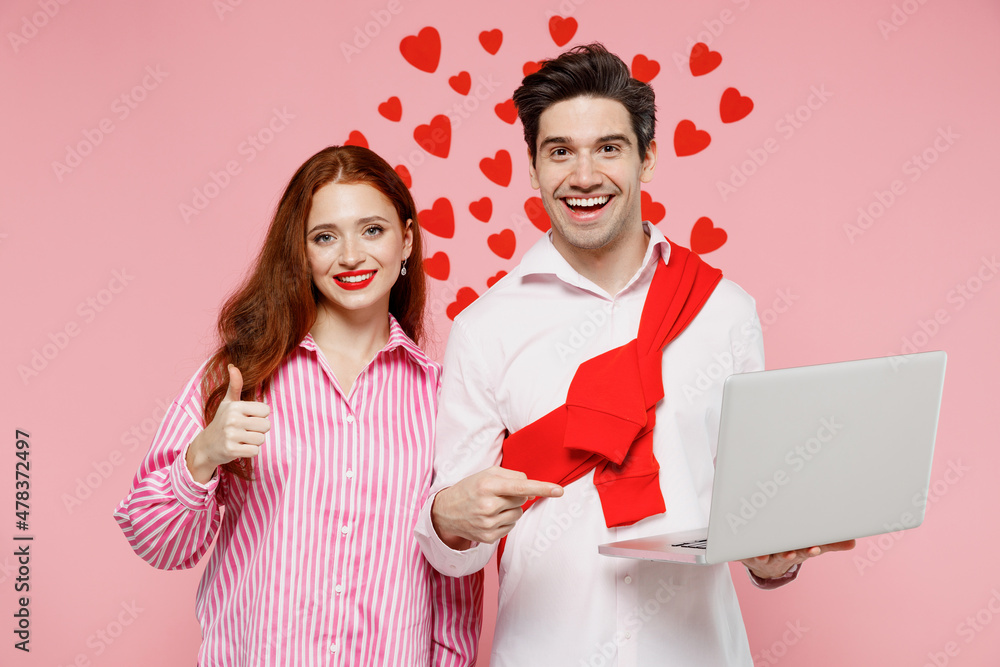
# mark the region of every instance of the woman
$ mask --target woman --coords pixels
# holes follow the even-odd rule
[[[422,557],[411,532],[429,484],[439,367],[418,349],[425,292],[417,212],[408,190],[387,162],[367,149],[347,146],[321,150],[298,169],[281,198],[253,272],[221,310],[218,327],[222,343],[171,406],[127,495],[114,514],[135,551],[158,569],[191,568],[219,537],[197,592],[196,612],[204,633],[198,665],[465,665],[474,661],[479,620],[479,579],[450,579],[436,574]]]

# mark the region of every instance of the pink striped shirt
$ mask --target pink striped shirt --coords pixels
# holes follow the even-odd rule
[[[218,538],[197,592],[196,611],[203,633],[198,665],[460,666],[474,663],[481,620],[481,573],[457,580],[437,574],[423,558],[411,532],[431,481],[434,427],[440,367],[423,354],[390,315],[390,340],[358,377],[347,396],[309,334],[276,371],[267,399],[272,427],[254,463],[255,481],[247,483],[221,471],[206,485],[195,483],[185,463],[186,446],[204,427],[200,383],[202,368],[171,406],[125,498],[114,514],[135,552],[160,570],[193,567]]]

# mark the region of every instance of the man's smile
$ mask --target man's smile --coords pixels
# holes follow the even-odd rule
[[[578,197],[565,197],[563,200],[569,208],[575,211],[590,212],[598,210],[604,207],[611,199],[613,195],[599,195],[584,198]]]
[[[601,217],[602,212],[614,198],[614,195],[606,194],[601,195],[594,195],[587,197],[563,197],[559,199],[564,205],[571,219],[577,222],[585,223],[593,221]]]

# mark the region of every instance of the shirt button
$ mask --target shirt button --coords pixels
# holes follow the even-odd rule
[[[341,594],[343,591],[343,586],[339,584],[335,585],[334,589],[337,594]]]
[[[345,472],[345,476],[349,479],[353,479],[354,475],[354,474],[353,470],[349,469]]]
[[[631,633],[629,632],[625,632],[625,636],[624,634],[625,639],[630,639],[631,637]]]
[[[350,424],[353,424],[355,421],[355,419],[353,415],[349,415],[346,417],[346,421]]]
[[[626,575],[624,578],[624,583],[629,584],[632,582],[632,579],[630,575]]]
[[[346,525],[345,525],[341,527],[341,533],[345,535],[349,532],[349,527]]]
[[[338,644],[335,642],[330,645],[329,649],[331,653],[336,653],[338,649]]]

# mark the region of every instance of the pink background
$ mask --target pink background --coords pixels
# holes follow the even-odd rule
[[[451,323],[444,313],[461,286],[483,292],[487,278],[512,267],[541,233],[522,214],[529,187],[520,125],[505,124],[493,111],[520,83],[522,63],[559,54],[547,21],[555,13],[579,22],[571,44],[600,40],[629,63],[637,53],[658,61],[660,167],[647,190],[667,211],[659,227],[686,245],[695,220],[706,215],[729,234],[727,243],[705,257],[756,297],[765,330],[769,368],[897,353],[907,340],[917,350],[945,349],[949,362],[926,524],[916,531],[862,541],[856,551],[811,562],[797,583],[774,593],[753,590],[738,571],[736,581],[757,665],[987,665],[1000,655],[1000,599],[996,415],[1000,286],[996,266],[1000,84],[1000,6],[994,0],[847,0],[837,3],[745,0],[681,3],[517,0],[478,6],[422,0],[270,3],[255,1],[58,3],[54,0],[8,0],[0,11],[0,69],[4,83],[1,241],[3,394],[0,499],[0,663],[35,665],[190,665],[200,638],[192,607],[199,573],[154,571],[132,553],[110,514],[128,487],[163,409],[210,351],[217,309],[254,257],[273,206],[295,168],[315,151],[360,131],[391,164],[408,163],[419,208],[447,196],[456,211],[454,238],[426,237],[427,252],[450,255],[450,277],[432,281],[430,353],[439,356]],[[31,654],[14,651],[14,472],[16,427],[31,433]],[[400,41],[433,25],[443,41],[436,72],[419,72],[400,56]],[[452,146],[446,160],[421,152],[412,130],[438,114],[452,115]],[[685,118],[713,136],[709,148],[689,158],[672,154],[672,129]],[[719,121],[718,99],[732,85],[755,101],[751,115],[730,125]],[[232,160],[240,170],[187,222],[180,210]],[[724,57],[716,71],[694,78],[685,66],[693,42],[706,41]],[[488,181],[477,164],[502,148],[513,156],[513,179],[507,187]],[[509,260],[492,253],[486,239],[504,229],[514,230],[517,250]],[[58,175],[52,165],[79,143],[97,143],[72,171]],[[860,235],[848,236],[861,207],[877,213],[898,179],[892,203]],[[241,144],[274,120],[268,144],[251,159]],[[485,195],[493,200],[493,216],[486,225],[471,216],[467,204]],[[491,56],[477,41],[481,30],[502,30],[500,51]],[[401,98],[402,120],[392,123],[376,111],[391,95]],[[447,81],[461,70],[471,73],[472,92],[461,96]],[[718,189],[737,169],[751,174],[726,198]],[[764,146],[777,147],[762,166],[743,163]],[[352,54],[343,51],[367,28],[373,36]],[[493,612],[489,605],[481,655],[487,656]],[[926,171],[914,171],[913,156],[926,153]]]

